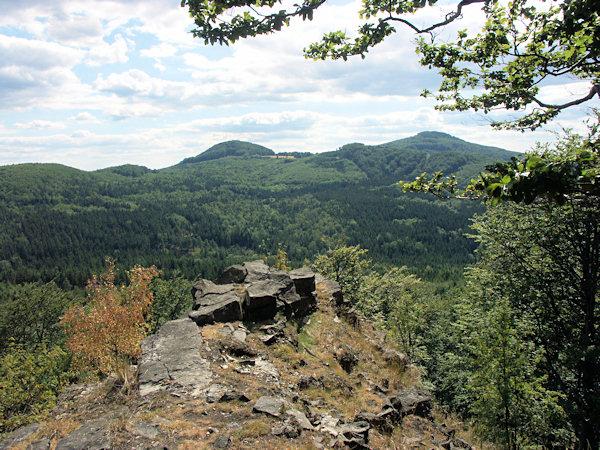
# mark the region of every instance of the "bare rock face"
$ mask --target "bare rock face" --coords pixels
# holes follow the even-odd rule
[[[265,264],[263,260],[255,260],[257,261],[245,262],[243,265],[247,272],[247,274],[244,280],[245,283],[250,283],[267,279],[269,274],[269,266]]]
[[[284,401],[280,398],[273,397],[267,396],[263,396],[258,399],[253,408],[253,412],[262,413],[275,417],[279,417],[282,415],[284,407]]]
[[[194,304],[189,316],[199,326],[216,322],[230,322],[242,319],[242,302],[240,297],[235,290],[236,285],[232,284],[225,284],[219,285],[207,280],[201,280],[193,285],[192,292],[194,299]]]
[[[56,447],[57,450],[77,450],[81,449],[100,450],[112,448],[108,430],[109,426],[108,420],[99,419],[88,423],[77,430],[71,433],[66,437],[60,441]]]
[[[181,391],[193,395],[198,395],[210,384],[212,377],[209,362],[200,357],[199,348],[202,342],[201,329],[191,320],[186,318],[170,321],[164,324],[155,335],[147,337],[142,343],[142,355],[139,367],[139,389],[142,396],[161,390]]]
[[[403,416],[413,414],[430,420],[433,416],[433,404],[431,396],[424,392],[413,390],[399,391],[398,394],[389,399],[393,408],[399,412]]]
[[[297,293],[302,296],[308,296],[312,295],[315,290],[315,275],[310,268],[306,267],[301,267],[303,268],[296,269],[289,272],[289,275],[293,282]]]
[[[242,265],[234,265],[227,268],[216,280],[216,284],[229,284],[234,283],[238,284],[243,283],[248,273],[247,269]]]
[[[217,278],[216,283],[203,279],[194,284],[192,291],[194,302],[193,310],[188,315],[199,326],[216,322],[231,322],[239,320],[254,322],[272,319],[280,312],[287,317],[293,316],[300,317],[305,315],[316,307],[315,274],[308,268],[297,269],[289,273],[271,268],[261,260],[230,266]]]
[[[244,316],[246,320],[257,321],[273,318],[276,314],[278,309],[277,300],[279,295],[287,287],[282,283],[276,281],[265,279],[267,280],[261,280],[251,284],[247,287],[244,302]]]

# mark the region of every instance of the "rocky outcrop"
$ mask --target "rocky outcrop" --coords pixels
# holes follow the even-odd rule
[[[27,440],[35,433],[39,430],[42,425],[38,423],[34,423],[23,427],[16,430],[11,433],[7,434],[4,438],[0,443],[0,450],[5,450],[10,449],[17,446],[21,444]]]
[[[202,280],[194,284],[192,290],[194,301],[193,309],[188,316],[200,326],[210,323],[219,322],[232,322],[242,319],[242,300],[237,292],[235,284],[217,285],[207,280]]]
[[[215,281],[201,280],[193,285],[192,292],[194,303],[193,309],[188,316],[200,326],[217,322],[231,322],[239,320],[254,322],[272,319],[279,313],[287,317],[299,317],[307,314],[316,307],[315,274],[308,268],[297,269],[288,273],[268,267],[263,261],[259,260],[237,265],[229,266]]]
[[[78,450],[82,449],[97,450],[106,450],[112,448],[111,441],[108,430],[109,424],[107,420],[103,419],[98,419],[84,425],[60,441],[56,447],[56,450]]]
[[[161,390],[182,391],[196,396],[211,383],[212,375],[209,362],[201,357],[198,349],[202,343],[201,331],[192,320],[186,318],[170,321],[164,324],[155,335],[147,337],[142,343],[142,354],[139,369],[139,389],[142,396]]]
[[[37,425],[17,430],[0,443],[0,448],[110,448],[341,448],[359,449],[380,448],[470,448],[469,444],[456,436],[460,431],[433,422],[431,396],[415,387],[406,389],[404,373],[408,363],[406,356],[386,346],[384,337],[365,320],[358,327],[342,313],[351,311],[351,305],[344,300],[338,284],[322,279],[315,284],[315,275],[305,267],[288,273],[268,268],[261,260],[229,267],[215,282],[201,280],[193,286],[194,308],[189,317],[168,322],[154,335],[144,339],[138,369],[140,395],[120,392],[115,380],[66,389],[52,414],[56,425],[65,419],[67,426]],[[315,289],[319,294],[318,314],[302,316],[315,307]]]
[[[416,415],[424,418],[433,419],[433,403],[431,397],[427,394],[423,392],[414,390],[405,390],[390,398],[391,406],[403,416],[410,415]]]

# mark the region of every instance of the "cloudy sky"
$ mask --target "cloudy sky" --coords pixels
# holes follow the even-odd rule
[[[473,142],[524,151],[536,142],[554,139],[550,131],[566,127],[580,127],[587,108],[567,112],[550,130],[528,133],[493,131],[489,126],[490,117],[474,113],[438,113],[433,108],[433,101],[419,97],[422,88],[436,89],[438,81],[437,75],[419,66],[410,33],[399,33],[362,60],[316,62],[303,58],[302,49],[328,31],[356,29],[358,1],[332,1],[317,11],[314,22],[299,22],[279,34],[242,41],[230,47],[208,47],[189,33],[194,24],[178,0],[0,0],[0,165],[28,162],[56,162],[87,170],[129,163],[160,169],[197,154],[222,141],[237,139],[259,143],[277,151],[329,151],[351,142],[379,144],[429,130],[442,131]],[[574,82],[567,85],[545,87],[546,99],[558,98],[565,93],[586,93],[589,85]],[[469,13],[463,24],[476,23],[478,15]],[[443,11],[427,11],[427,16],[443,16]]]

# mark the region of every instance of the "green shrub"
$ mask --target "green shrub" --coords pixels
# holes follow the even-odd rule
[[[42,418],[47,411],[54,407],[57,395],[66,384],[70,375],[68,371],[70,362],[67,353],[58,346],[48,349],[44,344],[32,351],[26,350],[22,345],[11,342],[8,347],[8,351],[0,359],[0,435]]]

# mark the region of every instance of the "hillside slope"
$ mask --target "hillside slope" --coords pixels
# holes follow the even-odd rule
[[[47,422],[20,430],[0,442],[0,448],[26,447],[45,448],[191,448],[277,449],[288,448],[397,448],[403,446],[426,448],[470,448],[459,436],[462,431],[434,422],[432,398],[418,387],[419,377],[417,369],[409,364],[404,355],[386,346],[384,339],[368,322],[358,320],[342,299],[338,284],[319,278],[316,287],[316,308],[299,316],[290,317],[281,315],[262,321],[247,320],[205,324],[199,328],[188,318],[167,322],[156,334],[143,341],[139,383],[128,392],[121,391],[114,377],[94,385],[78,385],[67,388]],[[294,282],[299,291],[315,288],[314,273],[304,270],[301,282]],[[253,276],[269,274],[280,282],[286,274],[263,267],[270,272],[253,271]],[[207,285],[211,282],[199,282],[198,290]]]
[[[109,255],[123,265],[154,264],[169,274],[177,270],[190,278],[199,273],[210,278],[228,264],[265,255],[273,255],[280,244],[286,247],[293,264],[298,265],[327,248],[323,238],[339,239],[368,248],[374,261],[380,264],[406,265],[426,278],[445,280],[455,278],[464,265],[473,261],[474,244],[465,237],[471,216],[479,207],[475,204],[456,202],[440,202],[425,196],[402,194],[395,184],[399,179],[410,180],[424,171],[457,172],[467,178],[474,176],[487,164],[501,157],[508,158],[512,153],[467,143],[442,133],[422,133],[413,138],[375,146],[348,144],[337,151],[294,158],[273,158],[273,150],[247,142],[233,141],[220,144],[175,166],[159,170],[129,165],[88,172],[53,164],[29,164],[0,167],[0,282],[20,283],[25,281],[54,279],[62,287],[81,286]]]

